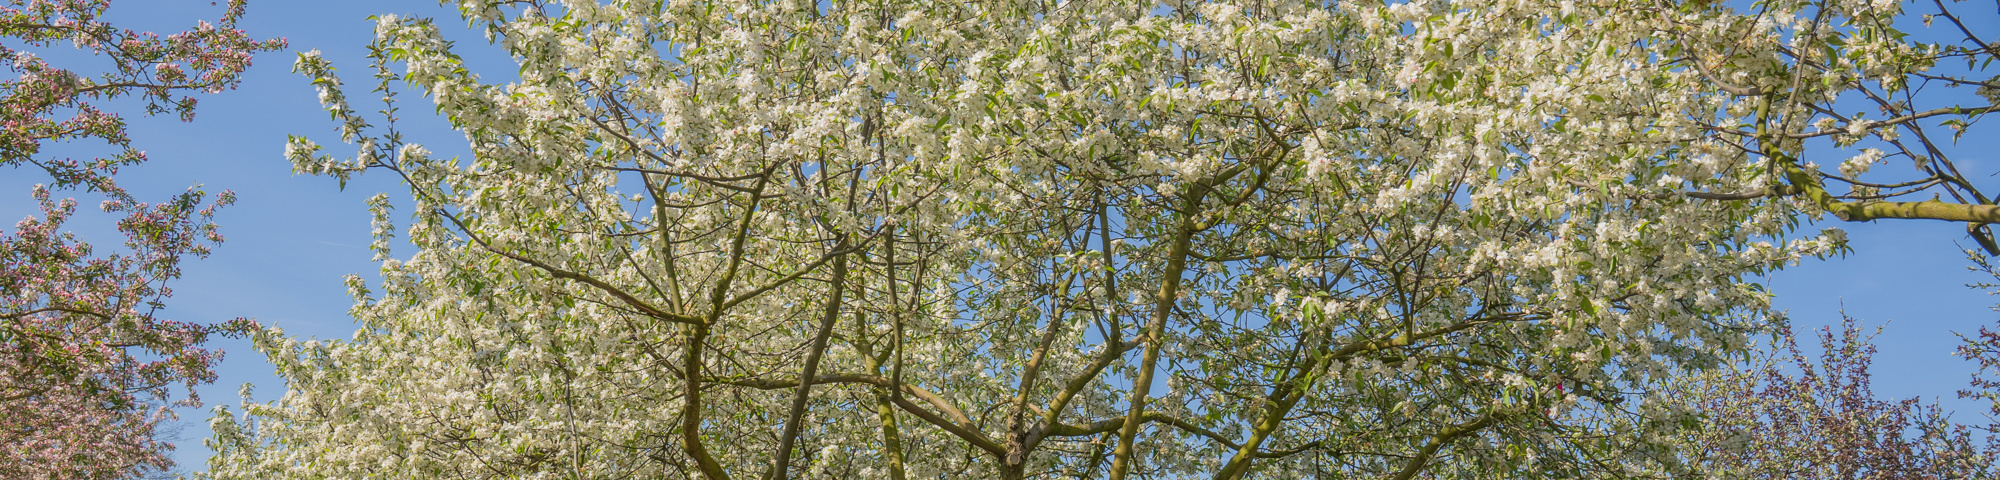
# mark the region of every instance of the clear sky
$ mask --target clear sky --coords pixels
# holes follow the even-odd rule
[[[287,37],[292,48],[259,57],[239,90],[203,97],[193,124],[166,118],[129,118],[131,137],[152,161],[121,173],[119,181],[146,199],[160,199],[200,182],[210,190],[233,189],[241,200],[218,216],[228,241],[206,260],[187,263],[166,317],[210,324],[243,315],[301,336],[346,339],[355,331],[341,277],[352,273],[375,279],[364,199],[380,191],[406,198],[407,192],[385,175],[360,175],[341,192],[334,179],[294,175],[282,152],[288,134],[312,136],[336,155],[346,153],[305,78],[289,72],[295,52],[318,49],[342,71],[356,109],[372,109],[364,47],[372,38],[372,14],[391,13],[431,16],[463,48],[484,47],[484,36],[463,29],[455,11],[424,0],[253,0],[243,26],[256,38]],[[1778,306],[1789,311],[1802,330],[1839,322],[1840,309],[1872,325],[1889,324],[1878,338],[1875,389],[1880,397],[1937,399],[1962,420],[1979,421],[1980,406],[1955,399],[1955,391],[1965,386],[1974,366],[1950,354],[1960,342],[1954,334],[2000,324],[1992,307],[1997,299],[1964,284],[1994,279],[1969,272],[1959,244],[1969,245],[1962,225],[1928,220],[1834,225],[1848,230],[1855,252],[1844,258],[1807,262],[1769,277]],[[239,386],[253,383],[255,400],[266,401],[283,394],[284,385],[246,341],[228,340],[213,343],[229,353],[218,367],[220,381],[199,390],[206,403],[235,405]],[[109,19],[119,26],[143,30],[178,31],[219,15],[220,8],[198,0],[116,1]],[[441,155],[464,155],[463,137],[432,117],[421,98],[405,94],[406,135]],[[1960,167],[1976,180],[2000,187],[1990,174],[2000,172],[1998,131],[1988,124],[1956,149]],[[176,459],[187,471],[205,469],[208,410],[183,408]],[[48,181],[32,170],[0,170],[0,218],[17,219],[33,212],[27,186]],[[505,56],[487,51],[467,58],[472,70],[490,81],[509,81],[515,69]],[[114,243],[106,216],[79,215],[72,228],[95,243]],[[2000,32],[1992,12],[1976,12],[1985,32]],[[1826,165],[1840,159],[1812,159]]]

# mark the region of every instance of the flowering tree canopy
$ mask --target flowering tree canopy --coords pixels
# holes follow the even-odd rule
[[[0,407],[0,477],[30,479],[113,478],[166,469],[173,464],[163,455],[171,446],[153,436],[167,404],[194,404],[195,397],[172,401],[168,387],[213,381],[209,367],[220,353],[195,347],[213,332],[242,334],[255,329],[247,320],[205,326],[155,317],[183,258],[205,256],[210,246],[222,240],[211,221],[213,210],[234,200],[226,190],[212,201],[196,188],[159,203],[144,203],[113,182],[118,169],[145,161],[145,154],[131,147],[121,115],[101,110],[93,103],[126,96],[142,97],[147,114],[172,113],[187,121],[195,113],[192,92],[217,92],[235,86],[254,53],[283,46],[283,41],[252,41],[234,26],[244,6],[232,1],[219,21],[166,37],[116,28],[99,20],[110,2],[79,0],[12,0],[0,6],[0,60],[18,76],[0,83],[0,166],[45,172],[53,182],[35,186],[32,193],[41,213],[19,222],[11,233],[0,233]],[[76,211],[76,200],[56,197],[53,192],[79,189],[103,195],[103,211],[123,215],[116,227],[125,237],[125,252],[102,255],[61,228]],[[58,68],[30,51],[67,45],[111,61],[113,69],[96,74]],[[100,140],[121,151],[116,156],[84,160],[51,157],[40,152],[44,144],[84,139]],[[124,348],[138,347],[152,354],[144,360]]]
[[[1697,469],[1658,435],[1685,415],[1648,399],[1663,378],[1732,358],[1766,325],[1768,298],[1754,276],[1845,247],[1837,230],[1799,236],[1796,218],[1860,201],[1827,194],[1799,139],[1822,101],[1888,74],[1919,75],[1934,51],[1881,32],[1898,3],[1770,1],[1742,13],[1724,5],[1597,1],[804,2],[759,0],[576,2],[459,1],[464,18],[519,63],[518,82],[483,83],[429,19],[380,16],[370,53],[382,117],[359,114],[330,62],[311,52],[298,58],[355,154],[336,157],[310,138],[293,137],[287,151],[298,171],[334,176],[393,174],[410,187],[406,200],[372,199],[383,284],[349,279],[361,328],[351,340],[303,340],[269,329],[255,338],[291,385],[283,399],[217,415],[211,478],[516,477],[1175,477],[1670,476]],[[395,128],[399,84],[420,93],[468,139],[471,158],[441,158]],[[1869,136],[1922,124],[1919,119],[1839,131]],[[417,250],[399,258],[389,248],[399,231]]]
[[[1991,43],[1978,20],[1966,21],[1943,0],[1911,4],[1926,11],[1906,16],[1901,2],[1761,1],[1756,15],[1713,19],[1681,18],[1669,28],[1680,43],[1676,63],[1698,72],[1716,90],[1739,97],[1750,114],[1709,125],[1716,139],[1764,158],[1772,179],[1761,190],[1696,194],[1700,198],[1727,200],[1774,196],[1798,196],[1841,220],[1928,219],[1965,222],[1973,239],[1991,255],[2000,255],[2000,246],[1985,225],[2000,220],[2000,207],[1955,165],[1953,144],[1987,114],[2000,109],[2000,78],[1985,69],[2000,58],[2000,44]],[[1891,160],[1911,161],[1911,168],[1881,179],[1867,176],[1872,167]],[[1899,25],[1920,21],[1929,38],[1948,38],[1954,41],[1915,42]],[[1929,192],[1934,197],[1926,201],[1903,201],[1898,198]],[[1852,111],[1857,106],[1873,107],[1871,111]]]

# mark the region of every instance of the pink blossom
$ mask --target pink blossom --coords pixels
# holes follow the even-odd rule
[[[0,24],[8,34],[0,40],[0,55],[10,56],[18,74],[0,90],[0,166],[48,173],[52,182],[32,188],[41,213],[18,222],[0,236],[0,355],[0,469],[0,478],[39,480],[125,477],[171,467],[165,454],[173,446],[154,437],[157,425],[171,416],[170,406],[198,404],[199,398],[174,399],[168,388],[177,384],[189,387],[214,380],[210,367],[220,354],[198,347],[210,334],[239,335],[255,327],[248,319],[206,326],[154,317],[153,306],[172,294],[166,283],[178,277],[180,260],[203,257],[221,238],[212,222],[214,209],[234,201],[228,191],[212,200],[196,188],[158,203],[141,203],[113,180],[120,167],[146,161],[146,154],[131,147],[122,116],[99,110],[90,102],[134,94],[146,102],[146,113],[192,118],[194,101],[175,92],[212,92],[234,88],[253,54],[282,47],[283,40],[255,41],[233,27],[242,14],[242,0],[232,1],[222,19],[163,39],[158,35],[114,28],[98,19],[110,6],[109,0],[9,0],[0,6]],[[53,197],[52,189],[102,196],[101,211],[126,214],[115,225],[126,238],[122,252],[93,256],[91,246],[60,230],[76,209],[75,199]],[[58,69],[17,49],[73,46],[112,60],[112,72],[74,72]],[[44,141],[100,140],[123,151],[114,157],[84,160],[36,157]],[[134,348],[154,354],[155,360],[139,361]]]

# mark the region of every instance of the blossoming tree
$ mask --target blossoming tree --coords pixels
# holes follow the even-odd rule
[[[198,188],[157,203],[143,203],[113,181],[119,168],[144,162],[145,154],[131,147],[121,115],[99,109],[95,103],[125,96],[141,97],[149,114],[172,114],[191,120],[196,102],[188,93],[216,92],[233,87],[254,53],[281,47],[283,41],[253,41],[234,27],[244,4],[232,1],[219,21],[166,37],[120,29],[99,20],[110,2],[78,0],[14,0],[0,6],[0,58],[18,76],[0,83],[0,166],[46,173],[52,183],[34,186],[32,196],[41,211],[0,236],[0,477],[28,479],[89,479],[123,477],[161,471],[173,464],[163,455],[172,446],[154,436],[168,405],[194,404],[193,395],[175,401],[168,388],[213,381],[209,367],[220,353],[197,347],[208,334],[241,334],[255,329],[247,320],[201,325],[155,317],[183,258],[204,256],[221,239],[211,221],[213,210],[234,200],[226,190],[212,201]],[[116,228],[126,239],[124,252],[101,254],[61,229],[77,210],[75,199],[57,197],[55,192],[80,189],[104,196],[103,211],[123,215]],[[113,68],[100,74],[59,68],[32,51],[69,45],[109,61]],[[115,156],[85,160],[55,158],[40,151],[44,144],[96,139],[121,151]]]
[[[1840,220],[1929,219],[1962,222],[1981,251],[1968,252],[1977,268],[1993,273],[1990,257],[2000,252],[1987,225],[2000,217],[1993,201],[1954,160],[1963,155],[1952,146],[2000,103],[2000,81],[1985,70],[2000,54],[1990,37],[1991,14],[1948,1],[1909,3],[1877,2],[1866,5],[1812,2],[1767,2],[1771,35],[1753,36],[1743,23],[1705,22],[1711,42],[1689,41],[1688,63],[1719,89],[1756,105],[1758,122],[1713,125],[1747,152],[1771,159],[1773,181],[1766,190],[1707,196],[1719,200],[1798,195]],[[1916,400],[1882,401],[1871,393],[1868,370],[1874,350],[1850,318],[1840,331],[1820,334],[1825,354],[1815,363],[1800,354],[1790,329],[1779,330],[1773,356],[1735,368],[1676,380],[1660,392],[1664,402],[1699,412],[1700,421],[1679,440],[1683,457],[1721,476],[1748,478],[1988,478],[2000,449],[2000,431],[1968,421],[1978,413],[1962,412],[1955,417]],[[1984,328],[1958,352],[1980,364],[1983,373],[1995,364],[1992,332]],[[1977,377],[1965,398],[1992,399],[1994,382]],[[1870,170],[1891,160],[1910,163],[1886,175]],[[1898,199],[1931,192],[1925,202]],[[1909,31],[1918,22],[1930,32]]]
[[[1766,94],[1807,68],[1783,55],[1826,39],[1791,34],[1802,11],[1892,17],[1898,5],[1768,3],[1744,13],[1720,5],[1595,1],[822,2],[717,0],[682,2],[459,2],[464,17],[519,63],[519,82],[488,84],[467,68],[430,19],[380,16],[371,68],[385,117],[358,114],[332,64],[310,52],[298,60],[356,153],[338,158],[301,136],[287,150],[298,171],[334,176],[394,174],[410,187],[406,200],[373,199],[383,284],[349,279],[362,329],[350,340],[303,340],[269,329],[256,338],[292,387],[283,399],[217,415],[211,478],[510,477],[1329,477],[1672,475],[1696,468],[1657,435],[1682,417],[1646,396],[1663,379],[1737,354],[1763,325],[1768,299],[1753,277],[1801,258],[1843,249],[1838,233],[1797,237],[1797,216],[1843,205],[1818,186],[1789,133],[1802,103]],[[441,158],[395,129],[398,85],[422,94],[468,138],[471,158]],[[1882,37],[1834,48],[1906,52]],[[399,230],[417,250],[397,258],[388,248]],[[1740,50],[1707,51],[1726,37]]]
[[[1749,114],[1709,124],[1715,138],[1763,159],[1772,179],[1762,190],[1700,194],[1701,198],[1729,200],[1796,195],[1840,220],[1931,219],[1966,223],[1970,235],[1987,253],[2000,256],[2000,247],[1986,225],[2000,220],[2000,207],[1953,161],[1960,153],[1952,146],[1990,112],[2000,111],[2000,79],[1986,69],[2000,57],[2000,44],[1992,43],[1986,30],[1995,19],[1982,11],[1953,10],[1955,2],[1911,2],[1912,14],[1896,1],[1850,2],[1788,0],[1760,2],[1754,15],[1707,18],[1692,16],[1671,20],[1665,25],[1679,45],[1669,55],[1701,75],[1715,91],[1736,97]],[[1868,174],[1873,167],[1892,160],[1910,162],[1911,168],[1885,176]],[[1927,31],[1915,37],[1906,29],[1919,20]],[[1928,192],[1934,197],[1922,202],[1901,199]],[[1874,111],[1853,111],[1858,105]]]

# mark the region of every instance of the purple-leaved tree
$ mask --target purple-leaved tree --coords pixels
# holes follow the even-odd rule
[[[1681,452],[1697,469],[1724,478],[1774,478],[1878,480],[1957,478],[1994,478],[2000,443],[1992,434],[1994,425],[1980,426],[1965,422],[1969,415],[1952,416],[1935,405],[1918,399],[1882,400],[1873,392],[1870,368],[1876,350],[1856,319],[1844,317],[1839,329],[1823,328],[1817,334],[1822,350],[1816,362],[1802,352],[1790,326],[1780,326],[1769,357],[1735,369],[1696,377],[1670,391],[1698,414]],[[2000,337],[1983,330],[1985,343],[1975,342],[1960,351],[1991,369],[2000,363]],[[2000,382],[1975,380],[1974,388],[1962,395],[1992,397]]]

